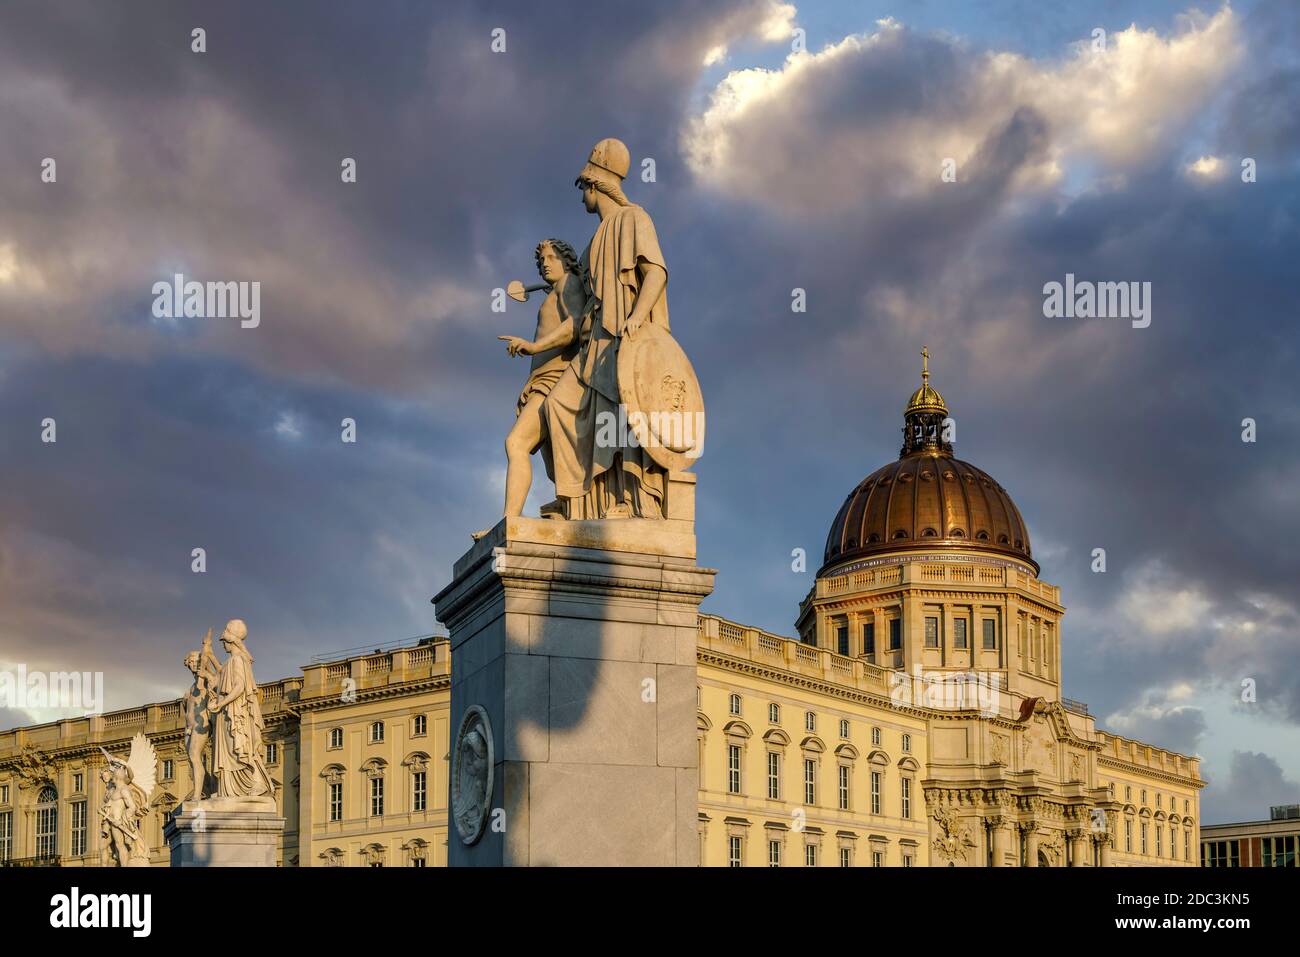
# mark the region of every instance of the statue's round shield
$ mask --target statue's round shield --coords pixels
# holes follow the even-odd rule
[[[703,396],[690,360],[670,333],[652,322],[644,322],[633,337],[623,337],[619,346],[618,373],[621,401],[626,410],[628,429],[656,463],[670,471],[688,470],[703,451],[705,423]]]

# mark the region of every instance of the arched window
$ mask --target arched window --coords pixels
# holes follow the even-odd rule
[[[37,797],[36,840],[36,857],[44,859],[51,859],[57,857],[57,792],[53,787],[47,786],[41,789]]]
[[[402,846],[403,850],[407,852],[407,861],[409,867],[426,867],[428,858],[428,843],[420,838],[415,838]]]

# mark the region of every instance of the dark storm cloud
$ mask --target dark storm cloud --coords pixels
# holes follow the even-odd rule
[[[1268,820],[1270,806],[1285,804],[1294,804],[1300,801],[1300,783],[1287,778],[1276,760],[1270,755],[1253,751],[1234,751],[1225,775],[1220,779],[1211,780],[1201,795],[1202,821],[1208,824],[1216,824]]]
[[[230,615],[249,619],[263,679],[290,674],[313,653],[425,633],[437,627],[427,600],[444,582],[451,562],[500,506],[501,443],[524,367],[503,357],[495,333],[523,330],[526,313],[489,313],[490,289],[531,269],[534,242],[557,232],[579,244],[591,225],[571,184],[593,141],[612,133],[667,156],[679,113],[707,48],[749,35],[770,4],[742,2],[622,11],[599,5],[576,21],[552,7],[389,5],[381,13],[355,5],[139,4],[123,10],[84,4],[9,5],[0,16],[0,169],[0,407],[0,449],[9,468],[0,495],[0,658],[38,666],[104,669],[110,708],[176,692],[181,651]],[[169,321],[150,317],[151,284],[179,270],[190,278],[261,280],[263,324],[249,331],[225,320]],[[359,160],[356,187],[339,183],[341,157]],[[40,159],[58,159],[58,184],[40,183]],[[490,30],[507,29],[508,55],[489,52]],[[358,420],[358,443],[339,441],[342,417]],[[206,28],[208,53],[190,52],[191,27]],[[207,549],[208,572],[191,573],[191,548]],[[44,417],[58,422],[58,443],[39,442]]]

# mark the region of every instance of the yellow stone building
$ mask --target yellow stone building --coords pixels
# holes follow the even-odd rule
[[[698,641],[699,840],[705,866],[1196,866],[1199,862],[1199,760],[1099,730],[1085,705],[1061,696],[1061,597],[1058,588],[1040,579],[1025,525],[1011,497],[989,474],[953,456],[948,409],[927,371],[906,407],[901,456],[870,475],[851,491],[832,523],[821,568],[799,609],[796,638],[778,636],[711,615],[700,615]],[[446,864],[450,671],[447,641],[427,639],[418,644],[320,661],[261,689],[270,764],[286,826],[278,862],[286,866],[438,866]],[[173,702],[0,732],[0,860],[16,863],[96,864],[99,860],[100,744],[120,755],[136,731],[151,738],[161,765],[148,826],[155,865],[169,860],[161,832],[166,816],[190,790],[180,702]]]

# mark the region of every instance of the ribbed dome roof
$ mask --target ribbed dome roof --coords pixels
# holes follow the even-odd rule
[[[949,412],[942,398],[928,383],[928,350],[923,386],[914,393],[905,411],[904,444],[899,459],[872,472],[850,493],[836,515],[827,538],[823,568],[860,557],[916,549],[968,549],[1000,553],[1039,568],[1032,558],[1028,533],[1022,516],[1006,490],[984,471],[953,456],[951,443],[944,438],[943,425]]]
[[[1022,517],[1007,491],[983,470],[947,454],[912,453],[873,472],[852,491],[835,517],[826,542],[824,565],[864,556],[907,549],[971,548],[1002,553],[1036,566],[1032,559],[1028,534]]]

